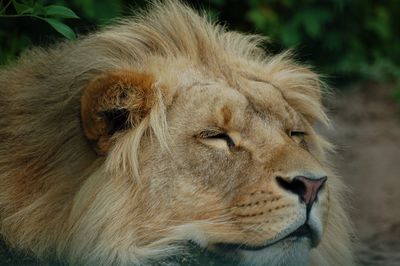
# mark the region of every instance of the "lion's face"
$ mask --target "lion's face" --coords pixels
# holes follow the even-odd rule
[[[328,208],[328,184],[325,172],[313,153],[313,132],[310,128],[309,122],[288,103],[279,89],[267,83],[250,81],[246,82],[246,87],[235,89],[222,82],[208,82],[194,84],[180,91],[168,113],[167,120],[171,136],[169,144],[170,150],[166,152],[154,151],[152,159],[155,163],[152,176],[153,184],[168,182],[166,187],[154,185],[155,189],[151,191],[160,197],[164,194],[175,199],[165,208],[171,208],[173,219],[181,225],[201,221],[189,230],[195,230],[189,239],[216,251],[236,253],[252,259],[270,254],[283,253],[303,256],[311,247],[315,247],[321,238]]]
[[[152,75],[124,71],[118,89],[131,77],[131,84],[146,84],[136,79],[153,80],[148,84],[159,84],[165,94],[171,94],[165,115],[168,132],[165,148],[150,134],[144,135],[139,153],[142,185],[134,188],[141,199],[135,210],[146,220],[145,224],[134,225],[143,235],[139,237],[144,245],[171,235],[179,235],[180,241],[190,241],[215,252],[233,256],[249,263],[283,261],[288,264],[290,258],[298,264],[303,260],[306,264],[309,250],[317,246],[322,236],[327,216],[329,200],[329,180],[319,160],[318,142],[316,134],[306,117],[287,101],[284,89],[279,88],[280,84],[272,85],[261,78],[256,81],[242,76],[239,87],[230,86],[227,82],[210,78],[192,81],[187,77],[181,77],[174,90],[169,89],[171,84],[163,86],[162,81],[154,81]],[[119,152],[123,146],[134,146],[133,142],[121,142],[117,136],[114,141],[118,148],[109,150],[108,161],[115,161],[114,153]],[[137,105],[137,99],[123,92],[124,106]],[[122,137],[136,134],[136,128],[122,130]],[[113,88],[114,94],[104,93],[106,97],[114,99],[119,97],[115,86],[107,86]],[[102,77],[98,84],[109,84],[110,77]],[[112,80],[120,74],[114,72]]]

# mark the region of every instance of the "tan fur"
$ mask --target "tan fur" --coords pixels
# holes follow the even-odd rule
[[[328,180],[312,210],[312,219],[318,222],[322,239],[319,245],[310,251],[312,265],[349,265],[353,264],[350,240],[351,226],[343,210],[343,183],[330,171],[324,155],[331,147],[313,128],[314,123],[330,124],[320,101],[320,82],[317,75],[308,68],[294,62],[289,52],[274,56],[266,55],[259,46],[262,38],[228,31],[200,16],[187,7],[175,1],[155,2],[149,11],[72,43],[64,43],[46,51],[36,48],[24,55],[13,65],[0,71],[0,205],[1,235],[15,248],[28,251],[43,259],[60,259],[72,265],[114,265],[147,264],[182,252],[188,240],[219,253],[217,243],[239,243],[256,246],[282,237],[304,220],[305,209],[296,196],[281,188],[276,181],[277,175],[289,181],[296,175],[328,175]],[[236,255],[241,262],[255,265],[272,264],[308,263],[308,245],[285,242],[258,252],[238,251]],[[122,109],[129,114],[125,127],[114,132],[103,112]],[[226,132],[235,143],[230,149],[224,140],[204,137],[212,131]],[[307,131],[305,138],[290,137],[290,131]]]

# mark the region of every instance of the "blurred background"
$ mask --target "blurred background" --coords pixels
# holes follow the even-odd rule
[[[334,90],[334,95],[325,101],[333,121],[333,128],[324,133],[337,145],[337,153],[331,156],[337,171],[351,187],[351,195],[348,200],[360,245],[356,251],[361,265],[400,265],[400,160],[400,0],[352,0],[215,0],[187,1],[190,5],[197,9],[206,10],[212,20],[218,20],[230,29],[269,36],[269,40],[265,45],[265,50],[276,53],[289,48],[295,50],[299,61],[313,66],[319,73],[323,73],[324,79]],[[0,0],[0,67],[14,61],[20,53],[32,46],[48,46],[56,42],[74,38],[115,22],[115,18],[130,15],[136,10],[147,5],[145,0],[58,0],[54,1],[20,0]],[[30,259],[13,253],[1,244],[0,265],[33,265]]]

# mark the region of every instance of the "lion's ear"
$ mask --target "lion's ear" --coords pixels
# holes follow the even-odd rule
[[[131,70],[122,70],[102,74],[90,81],[85,89],[81,98],[81,118],[84,132],[87,138],[93,145],[95,150],[99,155],[103,155],[107,153],[112,137],[115,133],[133,126],[140,122],[150,111],[155,102],[154,83],[153,77],[149,74],[136,72]]]

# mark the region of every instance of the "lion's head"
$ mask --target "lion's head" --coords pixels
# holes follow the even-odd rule
[[[306,265],[312,262],[318,265],[351,263],[348,234],[350,227],[340,203],[341,184],[327,167],[325,153],[329,146],[312,126],[318,123],[329,123],[321,105],[320,82],[317,75],[308,68],[294,63],[289,53],[268,57],[258,46],[260,38],[227,31],[211,23],[183,5],[168,1],[154,5],[151,11],[83,39],[73,44],[65,44],[48,52],[34,51],[0,76],[4,82],[24,74],[24,81],[14,81],[13,86],[20,94],[2,86],[2,93],[11,100],[4,100],[6,118],[0,135],[9,140],[19,141],[15,155],[1,160],[3,190],[1,200],[2,234],[15,246],[33,251],[38,256],[58,256],[72,263],[118,265],[150,263],[185,251],[185,244],[190,243],[242,263],[254,265]],[[23,122],[11,122],[16,116]],[[1,150],[9,149],[4,143]]]

